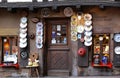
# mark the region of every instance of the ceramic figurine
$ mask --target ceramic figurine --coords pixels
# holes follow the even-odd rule
[[[100,62],[99,55],[94,55],[94,64],[99,64]]]
[[[108,55],[106,53],[102,58],[102,62],[103,64],[107,64],[108,62]]]
[[[28,62],[28,66],[32,66],[33,64],[31,59],[29,57]]]

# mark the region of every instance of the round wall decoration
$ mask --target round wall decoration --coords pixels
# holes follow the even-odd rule
[[[20,23],[20,27],[22,28],[26,28],[27,27],[27,23]]]
[[[34,23],[35,23],[39,22],[39,18],[35,17],[34,17],[30,20]]]
[[[73,9],[70,7],[66,7],[64,10],[64,15],[68,17],[72,16],[73,14]]]
[[[44,17],[48,17],[50,14],[50,9],[48,8],[43,8],[41,11],[41,15]]]
[[[92,21],[85,21],[85,25],[88,26],[92,24]]]
[[[84,45],[87,46],[91,46],[92,45],[92,41],[90,42],[86,42],[85,40]]]
[[[82,33],[84,32],[84,26],[80,25],[78,26],[77,27],[77,32]]]
[[[92,29],[92,25],[88,26],[85,26],[85,31],[91,31]]]
[[[120,46],[116,46],[118,47],[114,47],[116,48],[114,50],[116,54],[120,54]]]
[[[92,15],[90,14],[85,14],[84,17],[85,20],[91,20],[92,19]]]
[[[27,23],[27,17],[23,17],[20,19],[21,23]]]
[[[24,48],[27,47],[27,42],[24,43],[20,42],[19,45],[20,48]]]
[[[115,34],[114,37],[114,41],[116,42],[120,42],[120,34]]]
[[[20,55],[22,59],[26,59],[28,57],[28,53],[26,51],[22,51],[20,54]]]

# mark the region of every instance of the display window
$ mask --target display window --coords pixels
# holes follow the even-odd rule
[[[66,29],[67,31],[67,26],[65,25],[52,25],[52,29],[51,36],[52,40],[51,38],[51,44],[67,44],[67,33]]]
[[[1,46],[1,50],[2,58],[1,56],[2,60],[0,66],[5,67],[9,66],[13,66],[18,67],[18,48],[17,44],[18,46],[17,41],[17,37],[15,36],[16,37],[13,36],[11,37],[1,37],[0,40],[1,38],[0,42]]]
[[[107,67],[111,68],[112,66],[111,62],[110,61],[110,34],[95,34],[94,36],[94,40],[93,38],[94,42],[93,51],[94,49],[93,53],[93,57],[92,55],[93,59],[92,65],[95,67]]]

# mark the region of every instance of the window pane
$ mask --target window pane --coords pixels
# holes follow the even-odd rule
[[[2,37],[2,41],[3,45],[2,44],[3,50],[2,54],[3,52],[3,61],[4,63],[8,62],[16,64],[17,62],[18,50],[17,41],[17,37]]]
[[[59,43],[66,44],[67,42],[67,36],[66,38],[67,34],[67,28],[66,27],[68,26],[64,25],[58,25],[60,24],[56,25],[52,25],[52,31],[51,35],[52,33],[51,38],[52,39],[51,42],[53,44],[61,44]]]

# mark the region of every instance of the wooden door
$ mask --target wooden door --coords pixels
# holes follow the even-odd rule
[[[47,49],[46,53],[47,57],[46,55],[47,73],[49,75],[69,75],[69,26],[70,28],[69,24],[68,19],[49,19],[51,20],[47,20],[46,23],[46,48],[47,46],[46,50]]]

